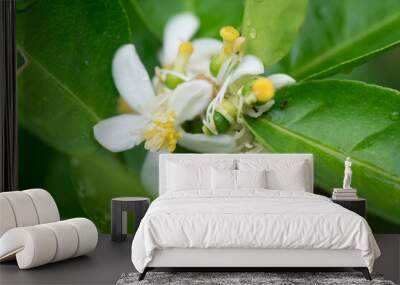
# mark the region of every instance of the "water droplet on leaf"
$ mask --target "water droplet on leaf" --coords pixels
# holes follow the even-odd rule
[[[398,121],[400,118],[400,112],[396,111],[392,112],[390,115],[390,119],[393,121]]]
[[[257,35],[257,32],[255,28],[253,28],[250,30],[250,34],[249,34],[251,39],[256,39]]]

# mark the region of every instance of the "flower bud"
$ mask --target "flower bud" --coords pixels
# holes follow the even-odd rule
[[[207,126],[203,125],[202,129],[203,133],[207,135],[211,135],[216,133],[221,134],[227,132],[230,128],[231,124],[235,121],[237,114],[237,109],[235,105],[227,99],[223,99],[222,101],[216,108],[213,115],[213,118],[215,129],[213,133]]]

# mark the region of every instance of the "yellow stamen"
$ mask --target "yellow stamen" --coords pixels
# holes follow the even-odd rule
[[[187,54],[189,55],[193,53],[193,45],[189,42],[184,42],[180,44],[179,49],[179,53]]]
[[[240,35],[240,34],[234,27],[230,26],[226,26],[220,29],[220,35],[224,41],[227,41],[232,42],[236,40]]]
[[[244,37],[240,37],[240,33],[234,28],[230,26],[226,26],[220,29],[220,35],[223,40],[223,44],[221,52],[217,55],[213,56],[210,65],[210,70],[212,75],[216,77],[218,74],[221,67],[227,58],[228,58],[234,53],[238,52],[241,46],[244,41]]]
[[[189,42],[184,42],[180,44],[179,49],[178,55],[175,61],[173,68],[174,71],[177,71],[185,74],[186,72],[187,66],[190,56],[191,55],[193,51],[193,47],[191,43]]]
[[[162,149],[166,149],[170,152],[173,152],[175,150],[177,142],[182,136],[176,129],[174,124],[175,118],[174,112],[170,111],[166,113],[162,112],[155,115],[153,121],[144,133],[144,138],[146,141],[145,148],[146,148],[152,151],[157,151]]]
[[[173,64],[165,64],[162,68],[167,70],[171,70],[173,68]]]
[[[272,81],[267,78],[259,78],[254,81],[254,82],[252,86],[252,92],[256,95],[258,103],[259,102],[264,103],[270,100],[274,97],[275,90]]]
[[[226,26],[228,27],[223,27],[220,31],[220,35],[222,38],[224,42],[223,47],[223,52],[226,54],[230,54],[234,52],[234,45],[237,38],[239,38],[240,34],[236,29],[230,26]]]
[[[193,52],[193,47],[191,43],[189,42],[184,42],[180,44],[177,57],[176,57],[172,70],[177,72],[179,73],[186,74],[187,70],[188,63],[191,55]],[[166,86],[171,89],[175,89],[178,85],[184,82],[185,81],[181,78],[177,76],[170,74],[168,74],[166,79],[165,82]]]
[[[233,45],[233,51],[234,53],[238,53],[240,52],[243,45],[245,41],[245,37],[239,36],[241,37],[238,37],[235,41]]]

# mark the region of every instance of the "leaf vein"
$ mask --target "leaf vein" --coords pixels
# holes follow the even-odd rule
[[[393,125],[392,123],[391,125],[385,126],[385,127],[370,134],[358,142],[354,144],[350,150],[350,152],[364,150],[362,149],[368,148],[369,145],[370,147],[370,142],[375,138],[379,137],[382,134],[390,129]]]
[[[385,21],[375,25],[371,28],[347,41],[343,41],[341,45],[339,45],[332,49],[329,49],[313,59],[309,61],[309,62],[293,72],[292,75],[296,78],[300,78],[310,70],[314,69],[313,68],[341,51],[346,49],[367,37],[371,34],[377,32],[386,26],[389,26],[395,22],[399,20],[400,16],[396,14],[394,17],[390,17]],[[372,54],[380,51],[389,47],[393,47],[400,43],[400,41],[396,41],[396,42],[388,45],[383,48],[375,50],[358,57],[345,61],[338,65],[333,66],[320,72],[317,72],[316,75],[326,72],[333,69],[342,64],[345,64]],[[316,76],[312,75],[306,78],[306,79]]]
[[[66,98],[71,98],[79,105],[85,110],[89,113],[89,115],[93,117],[93,118],[96,122],[101,120],[101,118],[80,99],[69,87],[64,84],[54,75],[49,71],[43,65],[24,49],[22,47],[18,46],[18,50],[19,48],[23,54],[30,59],[31,63],[33,62],[46,74],[55,81],[57,85],[58,85],[63,89],[69,94],[72,96]]]
[[[344,154],[342,154],[338,151],[330,147],[315,142],[311,139],[304,136],[298,134],[281,126],[279,126],[270,121],[266,119],[259,119],[264,123],[277,130],[287,134],[288,135],[298,139],[310,145],[315,148],[319,149],[339,159],[343,159]],[[396,182],[396,183],[400,183],[400,178],[393,175],[389,174],[383,170],[366,162],[356,158],[352,158],[353,162],[362,166],[376,173]]]

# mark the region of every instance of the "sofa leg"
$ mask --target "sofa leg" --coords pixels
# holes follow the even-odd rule
[[[143,272],[139,274],[138,281],[140,281],[144,279],[146,274],[148,270],[146,267]]]
[[[356,267],[358,268],[354,268],[354,269],[362,272],[366,280],[372,280],[371,276],[367,267]]]

